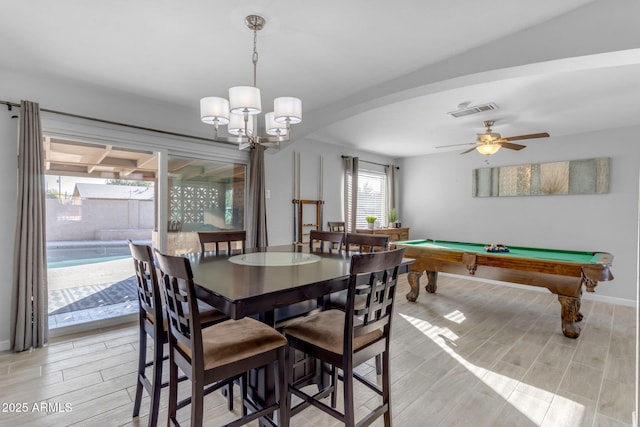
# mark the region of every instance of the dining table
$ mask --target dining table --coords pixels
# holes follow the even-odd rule
[[[193,253],[190,258],[198,297],[233,319],[238,319],[248,316],[256,317],[271,326],[296,315],[296,311],[288,310],[294,305],[311,301],[310,307],[315,307],[316,299],[348,288],[351,253],[343,252],[310,252],[308,246],[292,244],[253,249],[247,249],[247,253],[229,256],[211,256]],[[406,258],[405,272],[413,260]]]
[[[224,313],[232,319],[239,319],[249,316],[275,327],[289,319],[306,314],[318,307],[318,302],[332,293],[348,289],[351,253],[346,251],[320,252],[310,251],[308,245],[291,244],[249,249],[243,254],[227,256],[216,256],[204,254],[190,254],[190,259],[198,298]],[[264,404],[274,399],[275,378],[271,369],[263,369],[256,375],[251,375],[249,383],[250,397],[258,404]],[[304,363],[297,362],[296,366],[300,369],[299,375],[309,376],[310,383],[323,383],[327,378],[314,362],[308,360]],[[414,260],[405,258],[399,272],[406,273]]]

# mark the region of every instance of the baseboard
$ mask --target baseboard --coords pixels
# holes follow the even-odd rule
[[[2,340],[4,341],[0,341],[0,351],[6,351],[10,350],[11,346],[10,344],[10,340]]]
[[[584,292],[582,297],[584,300],[588,300],[613,304],[631,307],[636,307],[636,301],[628,299],[614,297],[588,292]],[[478,281],[497,285],[517,288],[548,293],[548,289],[542,287],[523,285],[507,282],[498,281],[494,280],[468,276],[464,276],[464,278],[473,281]],[[447,273],[437,273],[439,274],[451,277],[459,278],[463,276]]]

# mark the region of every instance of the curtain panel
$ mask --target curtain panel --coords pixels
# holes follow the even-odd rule
[[[249,182],[248,195],[247,218],[247,244],[248,248],[264,247],[268,246],[267,224],[265,194],[265,183],[264,146],[256,144],[250,149],[249,168]]]
[[[387,197],[387,213],[391,210],[396,208],[396,165],[387,165],[385,169],[387,181],[387,189],[386,193]]]
[[[12,319],[12,347],[15,352],[44,346],[48,340],[48,315],[45,219],[44,150],[39,105],[33,102],[21,101],[18,144],[18,202],[14,259]]]
[[[357,198],[359,161],[358,157],[351,157],[345,156],[343,159],[343,165],[344,177],[343,181],[344,185],[344,189],[343,193],[344,197],[343,208],[344,206],[345,232],[355,232],[356,228]]]

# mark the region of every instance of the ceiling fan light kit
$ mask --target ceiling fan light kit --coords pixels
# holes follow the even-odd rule
[[[274,111],[265,114],[265,131],[268,136],[259,136],[257,130],[257,117],[262,111],[260,90],[256,85],[258,55],[257,48],[257,32],[263,28],[266,22],[263,17],[256,15],[250,15],[245,18],[246,26],[254,32],[252,61],[253,65],[253,86],[236,86],[229,89],[229,99],[213,96],[203,97],[200,101],[201,122],[214,126],[215,132],[214,140],[221,142],[239,143],[239,149],[252,148],[258,144],[270,147],[278,147],[281,142],[288,141],[290,137],[290,125],[302,122],[302,103],[299,98],[291,97],[281,97],[274,99]],[[235,137],[227,137],[218,135],[219,127],[227,125],[227,132]]]
[[[442,148],[467,145],[473,145],[475,146],[459,154],[465,154],[475,150],[484,155],[490,155],[494,154],[502,148],[514,150],[520,150],[527,147],[525,145],[515,144],[509,141],[519,140],[541,138],[550,137],[548,133],[542,133],[522,135],[507,137],[502,137],[501,134],[492,131],[492,127],[496,121],[491,120],[487,120],[482,123],[486,128],[484,133],[478,134],[475,142],[464,144],[458,144],[435,147],[438,148]]]
[[[480,153],[486,155],[491,155],[496,153],[501,148],[500,144],[492,143],[488,143],[486,144],[478,145],[478,146],[474,148]]]

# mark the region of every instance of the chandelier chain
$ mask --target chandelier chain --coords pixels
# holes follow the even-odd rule
[[[257,43],[257,34],[258,28],[254,27],[253,52],[252,58],[253,68],[254,66],[253,75],[253,86],[257,88],[257,64],[258,60]]]

